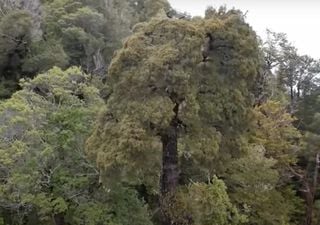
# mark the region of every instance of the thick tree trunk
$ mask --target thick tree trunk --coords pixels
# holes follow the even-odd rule
[[[12,225],[14,221],[13,220],[14,217],[12,216],[14,215],[11,211],[6,209],[2,209],[1,211],[1,215],[3,218],[4,224],[7,225]]]
[[[175,191],[178,184],[179,173],[178,162],[177,140],[177,128],[175,127],[170,127],[167,134],[163,135],[161,139],[162,139],[163,151],[162,162],[161,187],[161,194],[164,195]]]
[[[54,215],[54,219],[55,225],[66,225],[64,215],[62,213]]]
[[[163,147],[162,166],[162,170],[160,184],[160,203],[162,214],[162,225],[173,225],[174,223],[168,212],[169,207],[168,204],[171,200],[178,185],[179,175],[178,157],[177,144],[177,127],[171,126],[168,130],[166,134],[161,137]]]
[[[163,148],[162,157],[162,168],[160,182],[160,205],[162,213],[162,225],[171,225],[175,224],[170,216],[168,212],[171,199],[174,195],[178,185],[179,179],[179,172],[180,174],[179,168],[178,149],[177,144],[178,146],[178,118],[179,104],[176,104],[173,110],[176,113],[170,124],[169,128],[161,135],[161,139]]]

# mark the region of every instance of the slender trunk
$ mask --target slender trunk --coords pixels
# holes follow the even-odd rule
[[[320,153],[317,153],[315,159],[315,168],[313,180],[313,183],[314,197],[318,186],[318,179],[320,164]]]
[[[317,225],[320,225],[320,213],[318,211],[317,215],[318,213],[317,218]]]
[[[306,218],[305,225],[311,225],[313,224],[313,220],[314,204],[316,193],[318,185],[319,176],[320,160],[320,153],[317,153],[315,159],[315,166],[314,170],[312,187],[310,188],[308,193],[306,193]]]
[[[294,99],[294,92],[293,87],[294,86],[290,85],[290,93],[291,103],[293,103]]]
[[[301,91],[301,86],[300,81],[297,86],[297,99],[300,99]]]
[[[292,84],[290,87],[290,102],[291,100],[290,105],[290,112],[293,113],[294,109],[294,90]]]
[[[306,216],[305,225],[312,225],[313,211],[313,197],[311,193],[306,193],[307,197],[306,195]]]

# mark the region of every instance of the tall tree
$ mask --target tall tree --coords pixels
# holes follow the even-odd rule
[[[137,26],[134,34],[125,42],[124,46],[115,56],[110,66],[108,82],[112,88],[112,92],[108,99],[106,107],[93,134],[88,141],[88,154],[96,160],[102,174],[102,178],[107,185],[114,182],[127,183],[133,185],[144,185],[150,193],[158,193],[163,220],[162,224],[179,224],[167,209],[174,203],[175,193],[190,182],[187,171],[183,170],[181,157],[192,163],[199,174],[197,182],[205,182],[214,175],[219,166],[214,163],[219,152],[224,152],[224,157],[235,157],[241,153],[241,144],[237,143],[247,124],[251,104],[250,91],[259,66],[257,41],[254,33],[244,21],[240,12],[226,12],[218,17],[210,16],[203,20],[190,21],[171,19],[154,19],[150,23]],[[183,218],[191,223],[198,215],[194,215],[189,218]],[[201,46],[206,49],[201,52]]]
[[[319,62],[307,55],[299,55],[297,50],[288,40],[286,34],[282,33],[276,33],[269,30],[267,32],[267,41],[264,42],[262,46],[262,51],[264,55],[265,67],[266,75],[269,76],[269,81],[271,88],[271,97],[278,100],[282,93],[289,96],[290,108],[291,113],[296,112],[298,105],[298,101],[305,95],[315,88],[316,77],[319,73]]]

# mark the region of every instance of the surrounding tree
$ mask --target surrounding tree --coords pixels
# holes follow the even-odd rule
[[[1,75],[0,84],[1,89],[0,98],[6,98],[10,97],[12,93],[18,89],[18,83],[20,78],[25,77],[32,77],[39,73],[45,72],[55,66],[66,68],[72,66],[80,66],[85,72],[103,77],[114,53],[121,46],[122,42],[127,36],[131,34],[133,26],[137,23],[146,21],[157,14],[162,10],[167,11],[171,8],[167,1],[163,0],[133,1],[126,1],[118,0],[114,1],[100,0],[96,1],[90,0],[44,0],[40,2],[39,0],[6,0],[0,4],[0,71]]]
[[[24,61],[25,56],[27,55],[28,49],[31,43],[31,16],[27,11],[16,10],[12,11],[1,18],[0,23],[0,85],[1,89],[0,93],[0,97],[6,97],[10,96],[12,90],[15,90],[22,71],[21,68]]]
[[[102,100],[97,89],[90,84],[89,77],[77,68],[71,68],[65,71],[55,68],[31,80],[22,82],[23,89],[13,95],[11,99],[7,100],[0,104],[0,172],[1,176],[0,191],[0,212],[4,219],[5,224],[11,225],[34,224],[62,225],[67,224],[138,224],[143,225],[150,224],[147,210],[134,192],[123,188],[110,193],[99,184],[99,173],[95,167],[86,157],[84,151],[84,142],[92,128],[94,116],[97,112]],[[137,212],[133,217],[131,211]]]

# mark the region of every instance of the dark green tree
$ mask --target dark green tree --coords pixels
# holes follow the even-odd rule
[[[28,50],[31,43],[31,29],[32,23],[31,16],[28,12],[19,10],[15,10],[9,12],[1,18],[0,23],[0,85],[1,89],[0,94],[0,98],[6,97],[10,96],[11,92],[17,88],[17,82],[21,76],[22,68],[24,61],[25,56],[28,54]]]
[[[319,117],[320,103],[320,96],[319,87],[316,82],[313,82],[313,87],[310,92],[306,92],[300,99],[296,115],[298,119],[296,126],[303,132],[303,144],[300,152],[299,153],[299,160],[297,165],[292,168],[292,174],[297,178],[296,186],[305,202],[305,218],[303,222],[307,225],[320,223],[320,216],[318,212],[319,206],[319,186],[320,178],[319,174],[320,164],[320,151],[319,153],[320,133],[319,127],[320,123]]]

